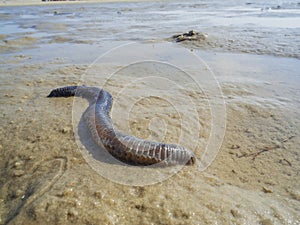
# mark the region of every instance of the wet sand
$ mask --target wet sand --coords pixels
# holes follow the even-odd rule
[[[90,68],[91,63],[95,57],[111,48],[82,43],[53,41],[50,46],[41,48],[36,46],[38,38],[29,38],[25,35],[4,47],[0,61],[0,97],[1,118],[0,139],[0,224],[41,224],[46,222],[50,224],[162,224],[299,224],[300,197],[299,162],[300,131],[299,90],[300,79],[298,73],[300,64],[299,59],[251,54],[214,52],[195,49],[193,43],[183,44],[186,48],[191,49],[206,62],[214,72],[223,92],[226,105],[226,130],[224,140],[216,159],[205,171],[200,171],[197,166],[187,166],[168,179],[152,185],[142,186],[134,186],[118,184],[101,176],[90,167],[78,149],[76,136],[77,130],[73,128],[72,117],[74,100],[70,98],[49,99],[45,98],[54,87],[80,84],[84,73],[86,85],[99,85],[102,81],[94,74],[117,69],[109,63]],[[187,126],[181,127],[178,115],[166,116],[163,112],[171,113],[173,109],[155,97],[135,104],[129,117],[129,126],[124,118],[126,103],[122,100],[121,105],[115,104],[114,122],[119,128],[138,137],[170,142],[177,141],[179,128],[189,130],[194,124],[195,120],[189,119]],[[200,146],[194,150],[199,159],[209,135],[211,121],[209,109],[201,92],[194,92],[187,90],[185,94],[193,99],[199,113],[199,120],[202,128],[199,134]],[[119,88],[125,86],[130,78],[125,72],[121,79],[111,79],[106,86],[113,96],[117,96]],[[152,87],[141,82],[141,86],[129,86],[138,93],[143,89],[150,92]],[[194,136],[184,139],[184,144],[190,147],[195,141]],[[161,138],[160,124],[168,128],[168,133]],[[173,97],[180,103],[182,96],[175,92]],[[82,111],[88,105],[85,101],[78,100],[82,105]],[[133,92],[129,92],[128,99],[135,97]],[[152,120],[154,110],[156,120]]]
[[[77,64],[67,65],[58,59],[44,63],[31,63],[29,55],[15,55],[2,61],[1,74],[1,161],[1,225],[11,221],[14,224],[39,224],[45,221],[51,224],[93,224],[106,223],[145,224],[156,223],[171,224],[192,223],[209,224],[215,222],[244,224],[248,223],[279,224],[291,222],[297,224],[299,220],[299,159],[298,155],[299,137],[299,101],[297,97],[299,90],[296,85],[299,80],[296,76],[299,60],[242,54],[238,55],[222,53],[215,54],[198,52],[214,70],[222,88],[226,100],[227,110],[227,126],[224,141],[215,161],[202,173],[195,167],[187,167],[167,180],[154,185],[138,187],[117,184],[102,177],[89,167],[77,148],[72,127],[72,109],[73,99],[49,99],[45,98],[51,89],[60,86],[77,84],[88,65]],[[145,130],[144,117],[132,121]],[[112,92],[120,84],[116,82],[110,86]],[[115,122],[120,126],[124,126],[122,119]],[[143,133],[138,129],[132,133],[138,135]],[[171,130],[171,136],[176,137],[176,132]],[[288,73],[283,79],[282,70]],[[171,126],[176,127],[176,122],[171,122]]]

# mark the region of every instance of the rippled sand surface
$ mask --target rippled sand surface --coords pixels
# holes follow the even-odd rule
[[[104,86],[116,97],[112,113],[114,122],[119,129],[140,137],[161,141],[180,143],[192,149],[200,160],[212,128],[212,113],[203,90],[194,90],[192,85],[187,85],[185,73],[171,66],[154,62],[123,67],[110,61],[91,64],[97,57],[127,40],[152,40],[153,47],[176,32],[186,32],[183,19],[173,18],[163,6],[169,10],[179,9],[180,4],[146,3],[124,3],[120,4],[58,6],[54,5],[37,7],[32,11],[27,7],[0,8],[4,31],[0,36],[1,41],[0,76],[1,125],[0,132],[0,224],[41,224],[46,222],[50,224],[213,224],[299,224],[300,197],[299,180],[300,165],[299,161],[300,131],[299,71],[300,65],[296,41],[286,44],[294,47],[291,55],[283,53],[284,58],[277,55],[276,42],[266,46],[271,48],[270,53],[266,50],[263,55],[240,53],[243,47],[232,53],[226,48],[203,48],[192,42],[182,44],[205,61],[214,74],[221,88],[226,105],[226,125],[225,136],[216,158],[206,170],[201,171],[198,166],[187,166],[166,180],[146,186],[123,185],[99,175],[87,162],[79,150],[77,136],[79,120],[81,114],[74,114],[74,107],[82,106],[80,110],[84,111],[87,102],[70,98],[49,99],[45,98],[53,88],[81,83],[97,86]],[[131,79],[148,73],[155,74],[171,74],[172,81],[186,85],[184,90],[175,87],[168,91],[170,98],[156,98],[157,94],[163,96],[169,81],[141,80],[133,84]],[[173,24],[169,21],[161,28],[152,25],[139,15],[147,12],[152,15],[149,6],[156,10],[159,5],[161,12],[166,12]],[[107,11],[106,15],[88,17],[97,7]],[[181,8],[182,13],[201,6],[190,3]],[[184,62],[184,56],[170,53],[169,58]],[[155,95],[143,99],[139,98],[142,94],[156,90]],[[99,161],[105,168],[120,169],[118,165],[107,165]],[[200,116],[196,119],[193,112],[187,110],[191,105]],[[118,72],[107,81],[105,75],[112,71]],[[191,132],[198,120],[199,133]],[[297,29],[285,28],[289,34],[297,33]],[[283,36],[278,43],[284,45],[287,40]],[[179,139],[181,130],[189,134]],[[276,28],[263,28],[276,34]],[[243,37],[238,25],[232,26]],[[92,142],[87,131],[85,140]],[[130,109],[126,101],[135,103]],[[255,37],[244,38],[251,43]],[[127,27],[118,26],[123,20]],[[179,118],[186,118],[183,125]],[[178,44],[166,44],[166,46],[178,46]],[[54,15],[54,10],[62,14]],[[152,45],[148,42],[140,45]],[[133,53],[138,49],[131,48]],[[120,94],[124,87],[125,92]]]

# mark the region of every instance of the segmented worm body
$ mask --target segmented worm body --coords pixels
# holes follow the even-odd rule
[[[191,151],[181,146],[174,144],[168,144],[157,142],[140,139],[136,137],[125,134],[115,129],[110,115],[113,99],[110,93],[98,87],[76,86],[68,86],[55,89],[46,97],[63,97],[78,96],[88,99],[90,104],[83,116],[86,123],[93,137],[93,139],[99,146],[103,145],[111,155],[126,163],[137,165],[150,165],[161,162],[167,165],[178,164],[186,164],[190,165],[195,163],[195,156]]]

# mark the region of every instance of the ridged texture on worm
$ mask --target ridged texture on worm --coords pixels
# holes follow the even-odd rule
[[[48,97],[67,97],[77,95],[75,96],[80,96],[89,100],[90,104],[84,115],[85,121],[92,135],[94,140],[97,144],[102,145],[115,157],[124,162],[136,165],[149,165],[161,162],[167,165],[178,164],[186,164],[190,165],[195,163],[195,156],[191,151],[181,146],[173,144],[168,144],[140,139],[136,137],[125,134],[115,129],[109,114],[111,109],[113,100],[111,95],[106,91],[98,87],[76,86],[68,86],[60,88],[52,90]]]
[[[48,96],[46,97],[66,97],[75,96],[76,91],[77,87],[78,86],[66,86],[68,87],[59,88],[52,90]]]

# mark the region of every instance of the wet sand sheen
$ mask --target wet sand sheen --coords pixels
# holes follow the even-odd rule
[[[91,4],[54,4],[39,6],[2,7],[0,13],[2,32],[5,36],[0,35],[0,49],[5,52],[20,51],[24,48],[49,46],[56,44],[86,44],[98,46],[105,46],[122,41],[130,41],[169,40],[172,35],[194,29],[204,34],[204,40],[190,42],[186,47],[191,48],[198,48],[217,51],[238,52],[273,55],[286,57],[299,58],[300,43],[298,39],[299,35],[299,23],[290,23],[300,16],[299,4],[291,3],[285,0],[279,5],[280,10],[264,9],[273,7],[274,2],[263,3],[258,0],[254,0],[252,5],[242,1],[237,3],[214,0],[215,4],[209,1],[199,4],[191,0],[185,3],[177,2],[134,2]],[[155,24],[162,24],[156,27]]]
[[[298,91],[297,87],[291,86],[282,80],[271,80],[266,75],[278,67],[277,61],[284,60],[289,63],[289,71],[295,71],[298,61],[265,57],[258,59],[254,56],[215,55],[207,54],[208,61],[215,70],[226,98],[228,112],[226,135],[221,150],[213,164],[204,172],[199,172],[197,168],[187,167],[168,180],[151,186],[139,187],[124,186],[108,181],[97,174],[90,168],[77,150],[77,146],[73,135],[71,117],[72,99],[60,99],[54,102],[45,97],[53,87],[76,83],[87,67],[83,65],[63,65],[52,67],[41,64],[37,64],[27,68],[23,66],[8,70],[2,69],[1,73],[16,77],[15,82],[2,76],[1,95],[2,124],[1,133],[1,201],[3,202],[1,210],[1,220],[3,224],[8,218],[17,223],[39,224],[46,220],[52,223],[74,223],[79,224],[98,223],[159,223],[176,224],[184,222],[209,224],[216,221],[223,223],[235,222],[241,224],[248,222],[257,223],[283,223],[287,221],[300,221],[297,212],[299,208],[299,182],[297,178],[299,171],[299,162],[297,156],[297,146],[299,146],[299,111],[295,107],[300,103],[290,94]],[[258,75],[267,74],[258,80],[251,78],[254,66],[264,71]],[[65,161],[66,166],[51,165],[50,161],[56,162]],[[287,87],[289,91],[288,95],[282,94],[280,87]],[[42,186],[55,181],[48,190]],[[237,64],[235,68],[226,68],[233,62]],[[227,60],[225,64],[221,63],[217,56]],[[27,196],[24,206],[20,205],[23,197]],[[60,170],[50,175],[56,167]],[[120,83],[112,83],[112,89]],[[267,67],[262,66],[263,62],[268,63]],[[64,76],[63,72],[73,76]],[[28,172],[34,170],[33,176]],[[22,76],[17,75],[22,71]]]

